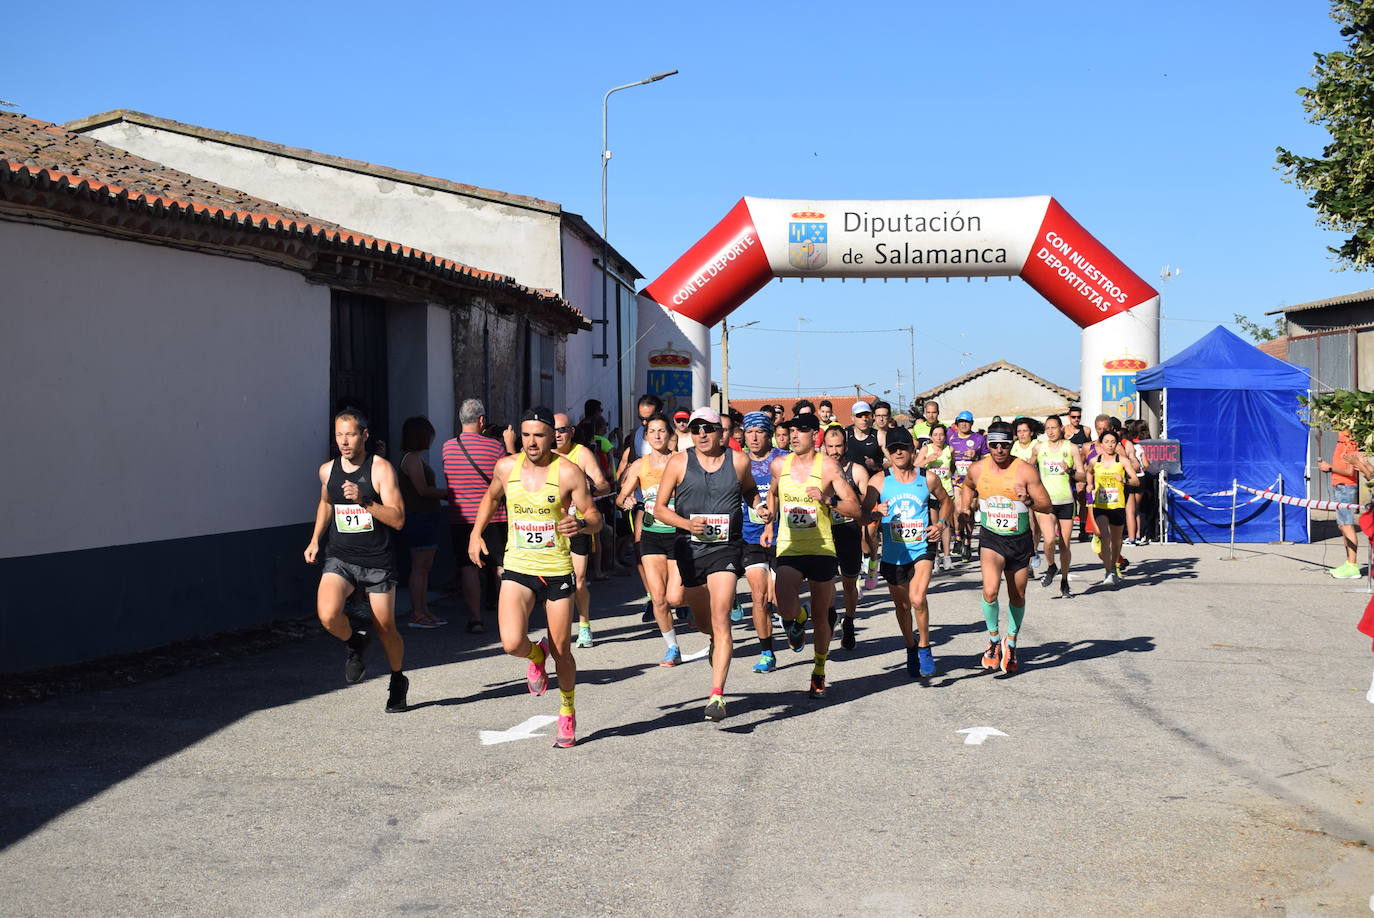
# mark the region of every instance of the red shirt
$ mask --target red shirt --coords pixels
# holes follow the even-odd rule
[[[470,524],[474,523],[483,497],[486,492],[497,461],[506,455],[504,444],[474,432],[461,432],[462,443],[474,461],[470,463],[455,438],[445,442],[442,448],[442,465],[450,495],[449,522]],[[496,508],[490,522],[507,522],[506,510],[503,501]],[[485,477],[472,467],[474,462]]]

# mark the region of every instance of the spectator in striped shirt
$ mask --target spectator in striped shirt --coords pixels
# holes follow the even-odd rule
[[[463,597],[469,613],[468,632],[483,634],[481,573],[471,562],[467,550],[472,529],[483,497],[488,490],[497,461],[508,453],[502,442],[482,435],[486,421],[484,404],[479,400],[471,397],[463,402],[459,411],[460,431],[456,437],[445,442],[442,448],[442,464],[449,492],[449,520],[456,561],[460,574]],[[498,505],[482,535],[487,548],[487,567],[499,581],[507,537],[507,519],[504,505]]]

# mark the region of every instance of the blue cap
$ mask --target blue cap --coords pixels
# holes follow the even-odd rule
[[[750,411],[744,417],[742,423],[742,429],[759,428],[771,433],[774,427],[771,415],[762,411]]]
[[[956,421],[967,421],[972,422],[974,421],[974,417],[970,411],[965,410],[958,413],[955,419]]]

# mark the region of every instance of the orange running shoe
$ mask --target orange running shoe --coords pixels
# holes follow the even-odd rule
[[[982,664],[985,669],[996,669],[999,667],[1000,653],[1000,642],[990,640],[986,649],[982,657]]]
[[[1000,668],[1002,672],[1009,675],[1016,672],[1019,665],[1018,663],[1015,644],[1003,639],[1002,644],[1002,651],[1000,659]]]

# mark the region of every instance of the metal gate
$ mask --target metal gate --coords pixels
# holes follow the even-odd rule
[[[345,407],[358,407],[369,417],[370,449],[384,439],[389,429],[387,373],[387,346],[385,301],[380,298],[334,290],[331,294],[331,344],[330,389],[331,415]],[[329,435],[333,453],[332,428]]]

